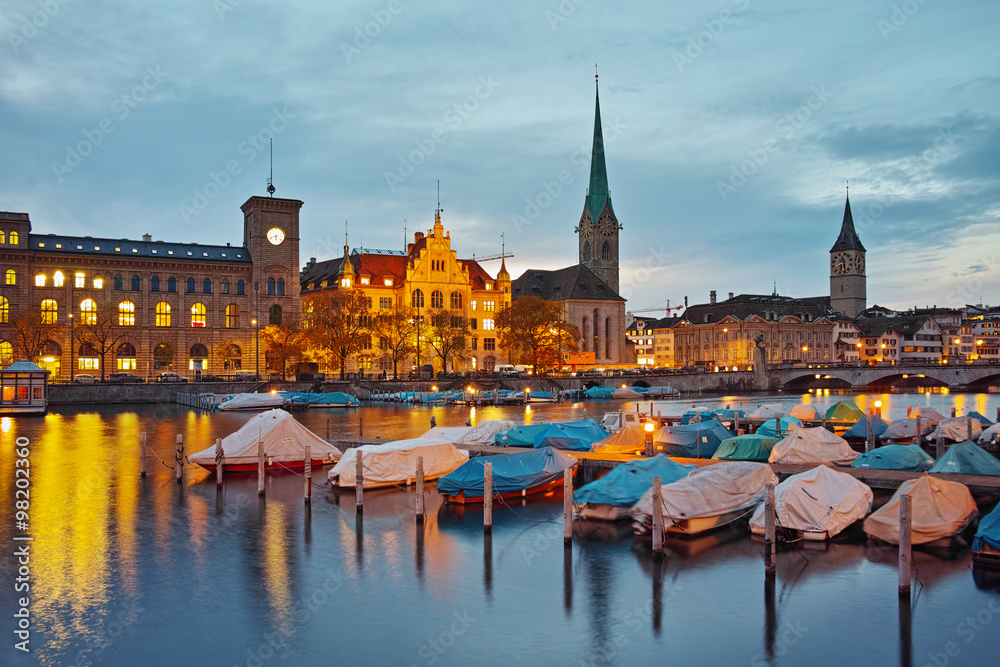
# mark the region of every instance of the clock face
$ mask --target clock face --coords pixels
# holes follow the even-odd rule
[[[280,245],[284,241],[285,235],[283,230],[277,227],[269,229],[267,233],[267,238],[270,243],[274,245]]]
[[[859,253],[838,253],[833,256],[831,264],[832,272],[836,275],[856,274],[859,275],[864,275],[864,257]]]

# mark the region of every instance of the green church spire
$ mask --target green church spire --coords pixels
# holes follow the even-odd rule
[[[606,204],[610,199],[601,120],[599,98],[599,90],[595,81],[596,104],[590,180],[586,203],[592,221],[596,223]]]

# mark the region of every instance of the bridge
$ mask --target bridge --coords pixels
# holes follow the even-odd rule
[[[863,389],[873,391],[887,391],[892,387],[920,387],[943,386],[955,391],[984,392],[991,386],[1000,386],[1000,365],[992,364],[944,365],[940,364],[909,364],[905,365],[851,367],[845,366],[818,368],[772,368],[768,370],[770,389],[806,389],[811,387]]]

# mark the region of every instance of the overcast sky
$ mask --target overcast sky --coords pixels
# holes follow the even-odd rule
[[[137,238],[146,231],[162,241],[242,243],[241,205],[249,196],[266,194],[268,138],[273,135],[275,196],[302,199],[300,261],[339,255],[347,219],[353,246],[401,249],[405,231],[432,227],[439,179],[444,224],[460,257],[498,253],[504,233],[513,276],[528,268],[558,268],[577,261],[576,226],[583,208],[593,128],[594,64],[598,63],[610,188],[621,231],[622,288],[630,309],[707,301],[709,292],[779,293],[800,296],[829,294],[828,252],[839,232],[847,180],[859,235],[868,249],[868,303],[902,307],[1000,301],[998,170],[1000,166],[1000,51],[996,46],[1000,7],[996,2],[846,0],[837,2],[531,0],[517,2],[177,0],[169,2],[0,1],[0,210],[30,213],[34,232]]]

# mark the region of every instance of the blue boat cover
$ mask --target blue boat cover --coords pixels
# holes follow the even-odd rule
[[[595,386],[586,390],[584,393],[588,398],[611,398],[614,391],[614,387],[602,386]]]
[[[702,411],[700,414],[700,422],[708,422],[717,418],[717,411]],[[695,418],[696,412],[693,410],[689,410],[682,415],[681,425],[686,425],[692,423]]]
[[[757,434],[747,434],[723,440],[712,457],[721,460],[767,462],[774,446],[779,440]]]
[[[534,448],[552,447],[557,449],[581,451],[590,451],[593,444],[608,437],[609,433],[593,419],[570,423],[554,423],[535,434],[533,445]]]
[[[669,456],[711,458],[714,454],[722,441],[733,436],[717,419],[705,422],[685,425],[664,426],[654,444],[662,446],[663,453]]]
[[[696,466],[679,464],[661,454],[652,458],[631,461],[619,464],[603,477],[580,488],[573,495],[573,502],[611,505],[618,507],[630,507],[639,501],[643,494],[652,486],[653,478],[659,476],[665,485],[687,476]]]
[[[775,419],[770,419],[766,421],[757,429],[756,434],[767,437],[774,438],[782,438],[787,436],[788,432],[801,426],[800,420],[794,417],[781,417],[781,435],[779,436],[777,431],[778,425]]]
[[[330,406],[360,405],[360,401],[355,397],[346,393],[340,392],[312,393],[306,392],[281,392],[281,395],[287,399],[291,400],[293,404],[302,405],[306,404],[315,406],[332,405]]]
[[[899,470],[922,472],[932,470],[935,460],[916,445],[901,445],[891,444],[878,447],[866,453],[860,454],[852,463],[852,467],[859,468]]]
[[[983,427],[993,426],[993,424],[990,420],[975,410],[967,414],[975,419],[978,419]]]
[[[1000,461],[974,443],[968,440],[950,446],[947,451],[930,470],[931,473],[955,473],[993,475],[1000,475]]]
[[[536,436],[554,423],[541,423],[543,424],[519,425],[498,432],[495,439],[496,444],[500,446],[523,447],[535,447]],[[555,422],[561,425],[570,427],[581,426],[587,426],[597,423],[591,419],[572,422]],[[604,432],[599,439],[607,437],[608,433],[598,426]]]
[[[867,435],[867,418],[861,418],[842,435],[845,439],[850,438],[859,438],[864,439]],[[872,430],[876,438],[881,436],[890,424],[880,417],[875,415],[871,417]]]
[[[737,417],[744,418],[746,417],[744,410],[724,409],[720,409],[715,412],[725,419],[733,419]]]
[[[995,550],[1000,550],[1000,504],[993,511],[981,519],[973,540],[972,549],[978,551],[983,549],[984,544]]]
[[[576,459],[560,451],[550,448],[490,456],[473,457],[454,471],[438,479],[437,486],[439,492],[448,495],[456,495],[463,491],[466,497],[478,497],[484,495],[484,466],[486,462],[492,463],[493,493],[498,494],[526,490],[555,480],[563,476],[563,470],[571,467],[576,463]]]

